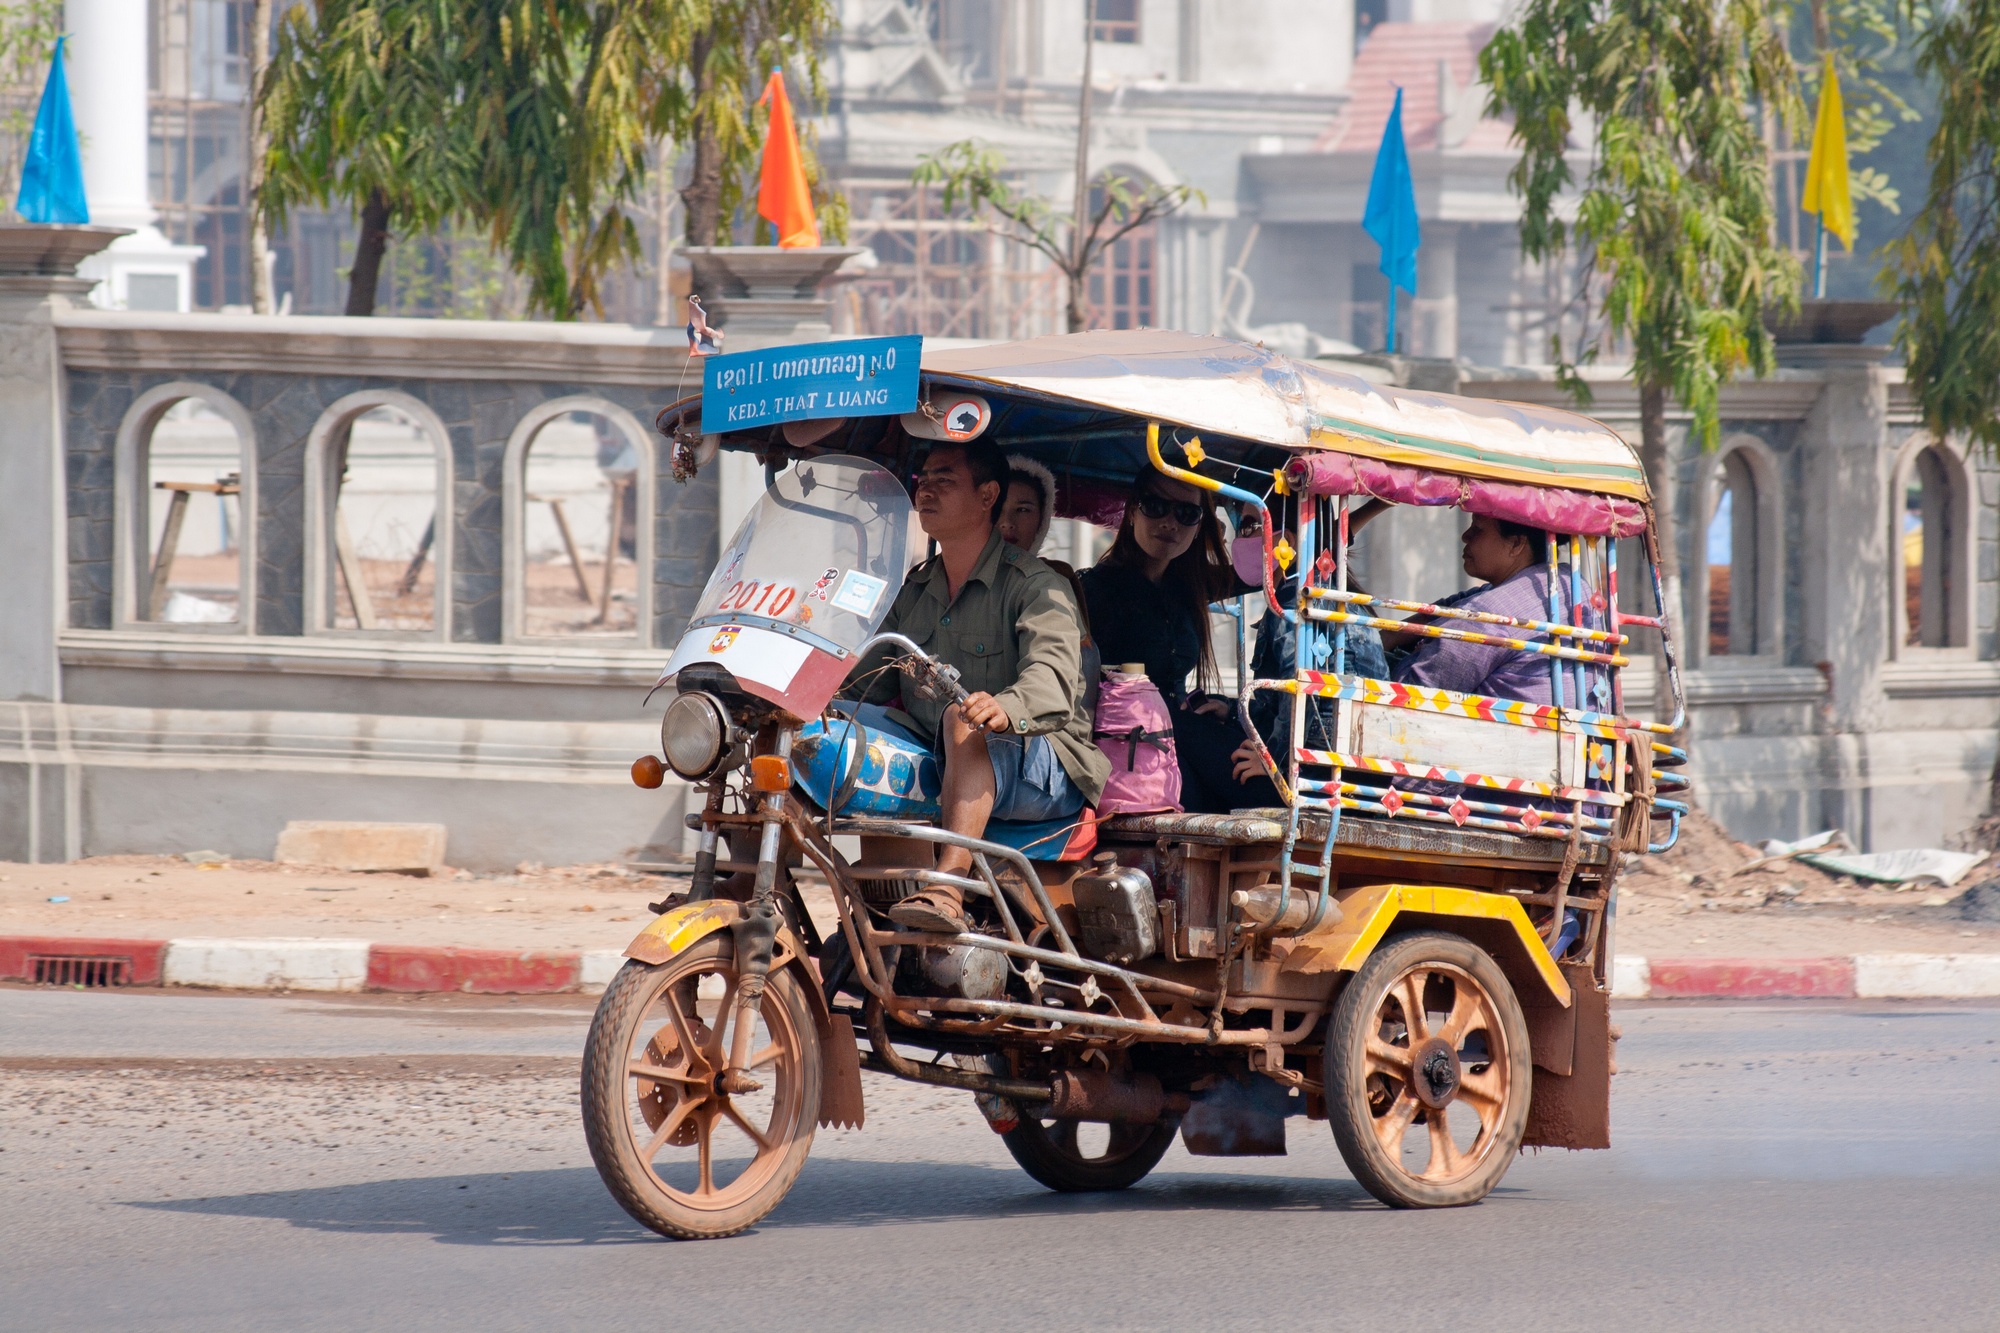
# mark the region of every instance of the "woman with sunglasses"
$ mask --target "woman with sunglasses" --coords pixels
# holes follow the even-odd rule
[[[1276,803],[1276,793],[1266,778],[1242,783],[1232,774],[1232,755],[1243,739],[1230,700],[1207,697],[1218,681],[1210,633],[1209,604],[1252,588],[1236,574],[1211,494],[1148,469],[1136,478],[1113,546],[1097,564],[1080,575],[1089,622],[1104,663],[1142,663],[1172,712],[1184,808],[1197,813]]]

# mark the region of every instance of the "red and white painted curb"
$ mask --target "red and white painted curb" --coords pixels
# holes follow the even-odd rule
[[[75,978],[79,962],[93,961],[104,965],[92,977],[99,984],[338,992],[521,994],[594,993],[603,990],[624,961],[622,951],[497,950],[330,939],[195,939],[144,940],[65,937],[0,936],[0,980],[59,981]],[[1813,958],[1655,958],[1622,954],[1613,961],[1613,993],[1623,999],[1735,998],[2000,998],[2000,954],[1864,954]]]
[[[149,940],[0,936],[0,980],[64,980],[76,974],[75,960],[99,960],[115,970],[116,984],[185,986],[227,989],[350,992],[537,994],[602,991],[624,961],[622,950],[507,950],[388,944],[339,939],[185,939]]]

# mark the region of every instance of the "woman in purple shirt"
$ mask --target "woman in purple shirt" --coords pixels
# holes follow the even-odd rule
[[[1476,514],[1462,535],[1462,569],[1485,585],[1437,604],[1528,620],[1548,618],[1547,534],[1538,528]],[[1453,640],[1430,639],[1406,631],[1383,633],[1384,647],[1418,646],[1392,673],[1397,682],[1539,704],[1552,702],[1550,667],[1546,656],[1517,649]],[[1440,623],[1461,628],[1478,627],[1448,619]]]

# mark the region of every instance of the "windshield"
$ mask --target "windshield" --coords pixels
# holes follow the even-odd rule
[[[904,578],[913,509],[906,491],[892,473],[872,462],[853,456],[831,455],[804,461],[779,474],[730,540],[701,598],[690,628],[727,622],[778,626],[802,638],[823,640],[846,653],[854,652],[883,622]]]

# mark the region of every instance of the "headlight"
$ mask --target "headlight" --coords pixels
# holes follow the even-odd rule
[[[693,691],[677,695],[666,708],[661,727],[662,750],[669,766],[680,776],[691,781],[705,780],[713,774],[727,753],[731,730],[727,712],[720,700],[705,692]]]

